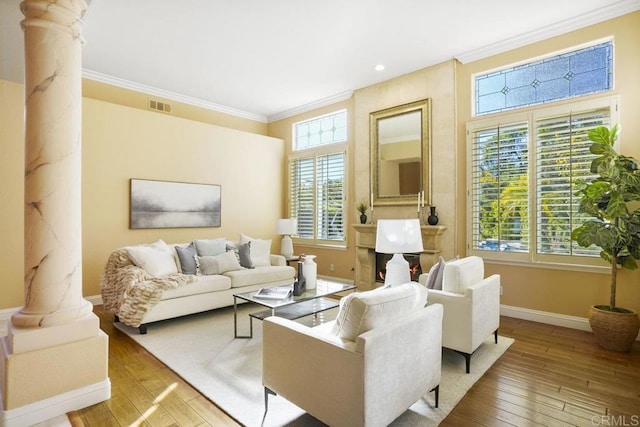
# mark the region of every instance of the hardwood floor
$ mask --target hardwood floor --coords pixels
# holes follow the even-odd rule
[[[631,353],[618,353],[605,350],[595,344],[591,333],[505,317],[501,317],[500,334],[515,338],[515,342],[473,387],[443,422],[442,426],[497,426],[510,425],[521,426],[536,425],[559,426],[640,426],[640,343],[636,342]],[[73,426],[125,426],[134,425],[157,426],[237,426],[236,422],[123,333],[112,326],[113,317],[97,306],[94,311],[100,317],[102,329],[109,335],[109,374],[112,384],[112,396],[110,400],[70,414]]]

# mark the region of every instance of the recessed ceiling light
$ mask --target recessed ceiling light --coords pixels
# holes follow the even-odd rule
[[[385,68],[384,64],[379,64],[374,67],[374,69],[377,71],[383,71]]]

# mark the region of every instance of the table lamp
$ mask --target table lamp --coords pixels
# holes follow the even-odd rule
[[[281,242],[281,254],[287,258],[293,257],[293,243],[290,235],[293,235],[297,233],[297,218],[290,218],[288,219],[277,219],[277,234],[284,235]]]
[[[419,219],[390,219],[388,220],[378,220],[375,251],[379,253],[390,254],[394,256],[386,263],[385,285],[389,285],[393,286],[411,282],[411,276],[409,264],[403,256],[404,253],[417,253],[423,251],[422,238]]]

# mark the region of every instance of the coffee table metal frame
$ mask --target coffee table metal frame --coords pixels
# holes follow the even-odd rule
[[[264,320],[264,318],[271,316],[276,316],[293,320],[337,307],[339,304],[339,300],[325,297],[342,292],[355,290],[357,287],[350,283],[322,279],[318,279],[316,288],[312,290],[308,290],[303,294],[299,296],[294,296],[284,299],[268,299],[254,297],[258,290],[234,294],[234,338],[252,338],[253,334],[253,319]],[[238,299],[257,304],[267,308],[266,309],[249,314],[250,324],[250,330],[249,335],[238,335],[237,320],[237,307]],[[291,288],[294,285],[284,285],[280,287],[287,287]]]

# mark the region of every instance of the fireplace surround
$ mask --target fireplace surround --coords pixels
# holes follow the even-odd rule
[[[377,226],[376,224],[356,224],[354,227],[356,234],[356,254],[355,277],[355,283],[359,291],[369,290],[381,285],[381,283],[375,281],[376,271],[376,254],[375,249]],[[419,254],[420,258],[420,265],[422,272],[428,272],[432,265],[436,263],[442,251],[440,241],[440,237],[448,227],[440,225],[435,226],[423,225],[421,228],[422,239],[424,250]]]

